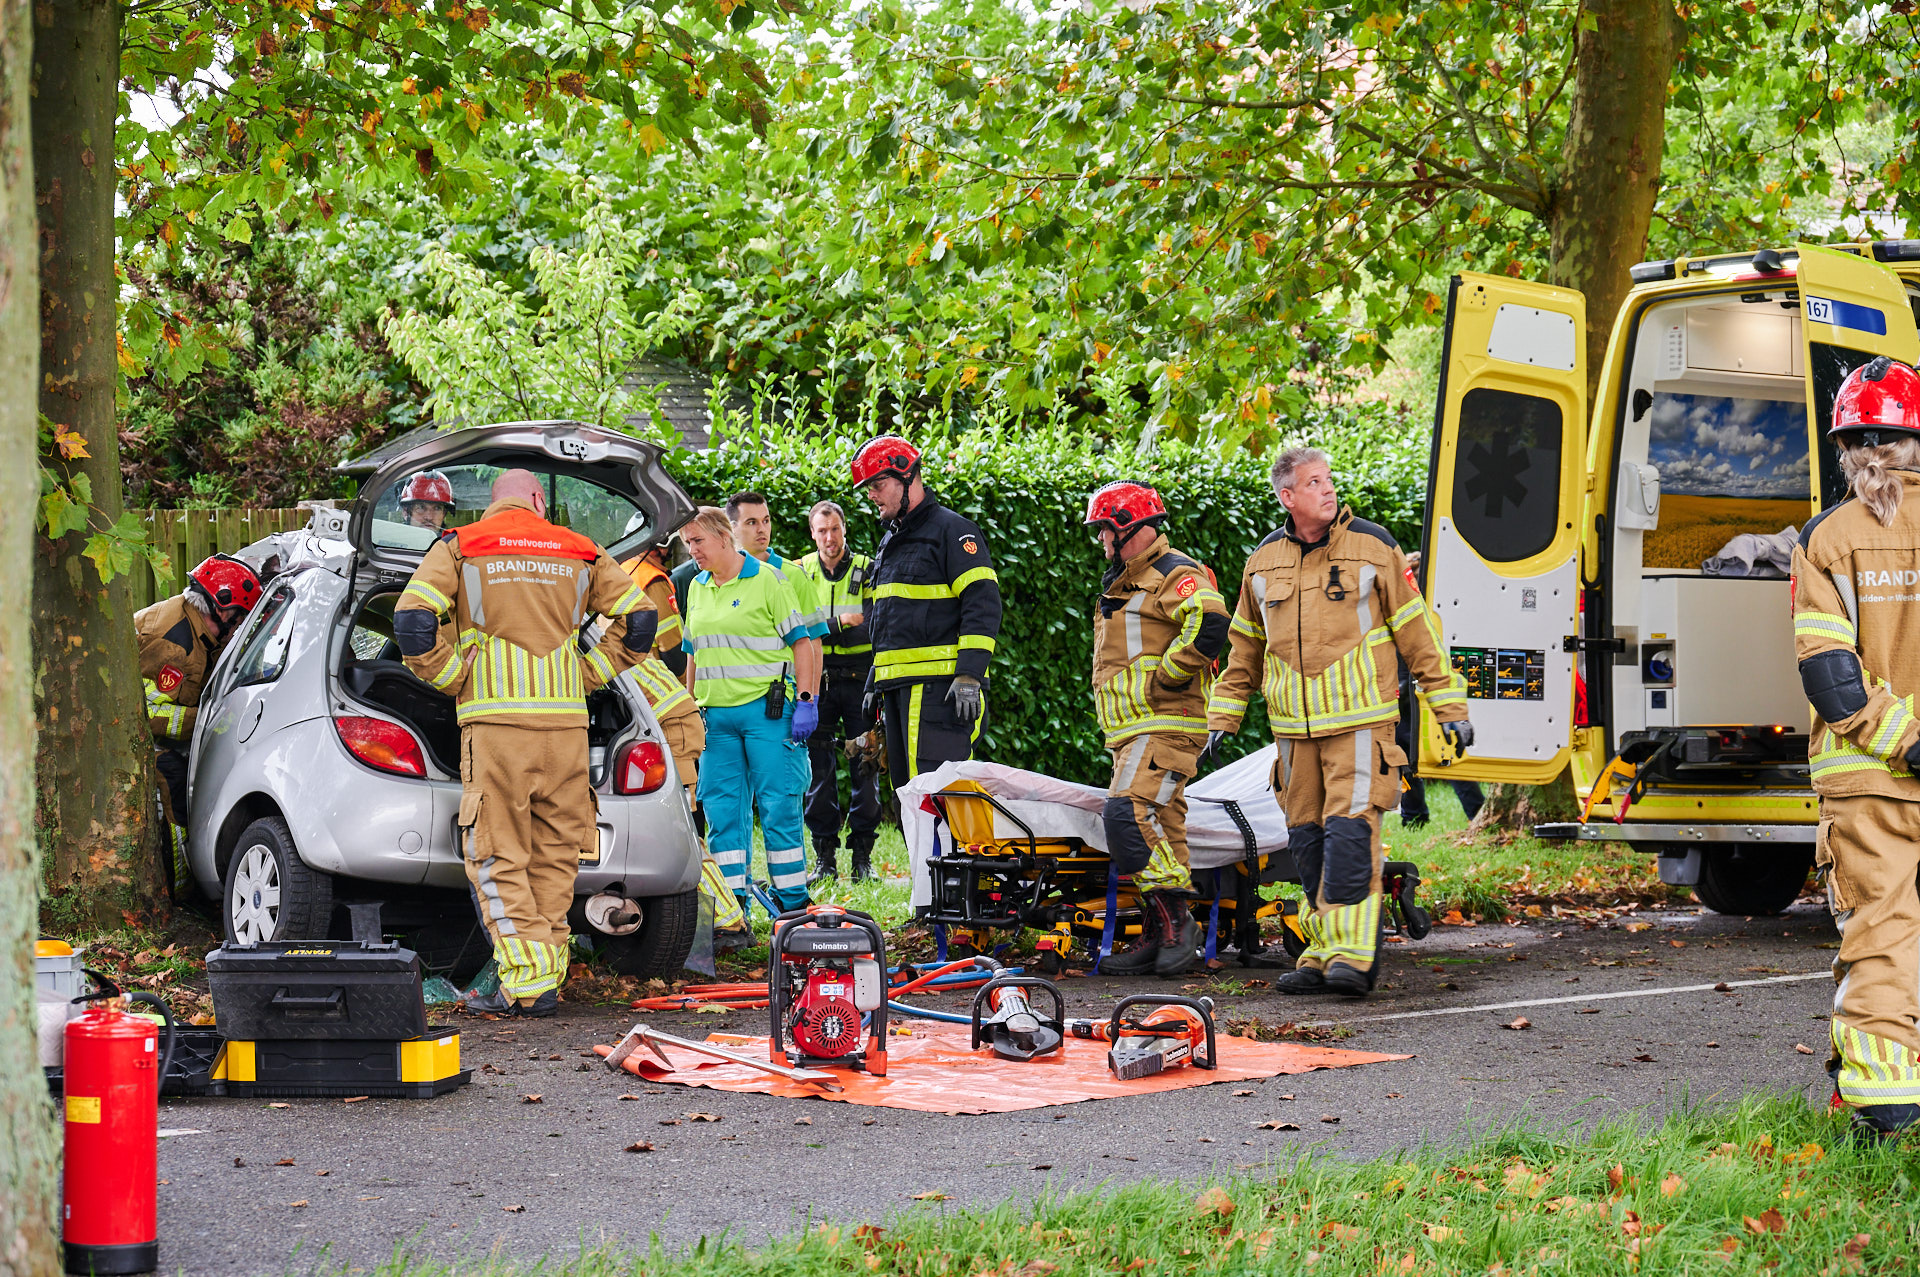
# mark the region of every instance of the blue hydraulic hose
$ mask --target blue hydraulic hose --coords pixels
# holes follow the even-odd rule
[[[901,1002],[890,1000],[886,1003],[890,1010],[901,1015],[949,1023],[971,1025],[972,1021],[970,1016],[922,1009],[910,1006]]]

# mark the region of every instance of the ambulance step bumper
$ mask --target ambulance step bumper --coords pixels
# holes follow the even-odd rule
[[[1557,822],[1537,824],[1532,829],[1533,836],[1543,840],[1574,840],[1626,842],[1636,844],[1674,843],[1749,843],[1814,844],[1817,824],[1773,824],[1626,822],[1601,821],[1597,822]]]

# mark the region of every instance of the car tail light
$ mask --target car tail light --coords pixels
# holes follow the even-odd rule
[[[361,716],[335,717],[334,724],[343,745],[360,761],[380,771],[425,778],[426,770],[422,748],[413,733],[400,725],[387,720]]]
[[[654,792],[667,782],[669,768],[665,752],[657,742],[643,740],[629,743],[619,752],[613,779],[614,792],[620,794],[642,794]]]

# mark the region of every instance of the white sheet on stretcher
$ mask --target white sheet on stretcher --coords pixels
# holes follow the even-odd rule
[[[927,860],[934,853],[936,820],[926,797],[963,779],[978,782],[1041,839],[1073,838],[1102,851],[1108,850],[1101,814],[1107,791],[996,763],[970,762],[946,763],[936,771],[915,778],[899,789],[905,838],[913,871],[913,903],[916,907],[933,902]],[[1285,819],[1269,783],[1277,748],[1271,744],[1187,786],[1187,828],[1191,868],[1204,869],[1235,863],[1245,856],[1243,837],[1224,806],[1199,799],[1232,800],[1238,804],[1263,854],[1287,847]],[[1021,838],[1024,832],[1004,815],[995,813],[995,834],[1004,838]]]

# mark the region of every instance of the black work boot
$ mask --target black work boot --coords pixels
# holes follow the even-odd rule
[[[1327,991],[1349,997],[1364,998],[1371,992],[1375,981],[1375,971],[1363,972],[1344,962],[1336,961],[1329,963],[1324,974],[1324,983]]]
[[[1153,893],[1160,897],[1168,920],[1168,929],[1155,960],[1154,968],[1156,975],[1162,978],[1175,978],[1187,974],[1194,966],[1202,936],[1200,924],[1195,920],[1185,897],[1175,893]]]
[[[852,849],[852,860],[851,873],[853,882],[858,883],[873,880],[876,876],[871,864],[871,846],[863,846],[855,845]]]
[[[1162,947],[1167,941],[1172,927],[1161,893],[1147,893],[1143,903],[1143,916],[1140,936],[1127,949],[1113,953],[1100,963],[1100,973],[1115,975],[1143,975],[1154,970]]]
[[[1294,970],[1277,978],[1274,985],[1277,991],[1286,994],[1298,995],[1319,994],[1329,992],[1325,975],[1317,968],[1297,965]]]
[[[833,882],[838,880],[837,855],[838,848],[815,848],[816,867],[807,880],[809,886],[821,881]]]
[[[1920,1124],[1920,1106],[1909,1104],[1879,1104],[1854,1107],[1850,1121],[1849,1137],[1855,1144],[1872,1145],[1895,1140]]]

